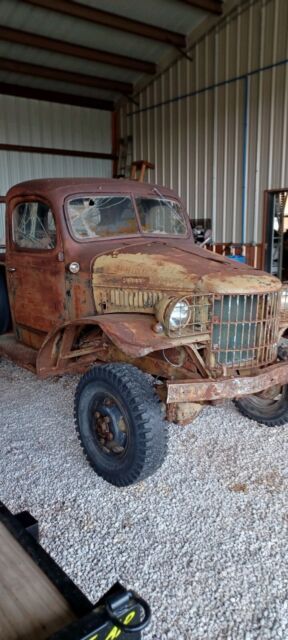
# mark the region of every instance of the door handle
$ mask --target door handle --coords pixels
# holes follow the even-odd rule
[[[16,268],[14,267],[7,267],[7,271],[10,272],[15,272],[16,270]]]

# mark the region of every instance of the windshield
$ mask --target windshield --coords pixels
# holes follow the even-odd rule
[[[69,218],[73,233],[76,237],[82,239],[86,238],[105,237],[133,234],[139,232],[136,215],[131,198],[126,196],[88,196],[90,195],[69,200],[67,209]]]
[[[124,235],[139,234],[139,226],[133,200],[130,196],[102,196],[87,195],[69,199],[67,207],[68,218],[74,236],[78,239],[83,239]],[[178,202],[161,198],[137,197],[136,202],[141,225],[141,231],[148,234],[155,234],[186,235],[187,229],[185,220]]]
[[[180,208],[180,204],[175,201],[162,198],[148,197],[136,198],[137,207],[139,214],[142,231],[145,233],[176,235],[186,235],[187,231],[186,223]]]

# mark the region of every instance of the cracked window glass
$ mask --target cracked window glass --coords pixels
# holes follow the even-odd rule
[[[183,216],[179,203],[172,200],[147,197],[140,198],[136,198],[136,202],[139,214],[142,230],[144,233],[162,235],[183,235],[187,234],[186,222]]]
[[[136,216],[133,204],[130,197],[124,196],[87,196],[74,198],[68,201],[67,210],[69,220],[73,235],[78,239],[82,239],[134,234],[139,233]]]
[[[46,203],[38,202],[28,202],[17,205],[13,212],[12,224],[13,236],[13,240],[17,246],[21,248],[41,250],[50,250],[55,248],[56,244],[56,229],[54,217],[50,208]]]

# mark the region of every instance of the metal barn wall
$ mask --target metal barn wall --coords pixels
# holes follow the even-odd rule
[[[111,112],[99,110],[33,100],[9,96],[0,95],[0,143],[78,150],[85,152],[111,153]],[[78,158],[66,156],[60,156],[0,151],[0,190],[1,194],[5,193],[10,186],[21,180],[44,177],[83,176],[96,176],[111,177],[112,171],[112,164],[110,160]]]
[[[74,150],[89,152],[111,153],[112,142],[111,137],[111,112],[34,100],[0,95],[0,143]],[[112,177],[112,161],[108,160],[80,157],[58,156],[49,154],[31,153],[0,150],[0,195],[4,195],[13,184],[25,180],[46,177]],[[0,210],[0,241],[3,234],[3,215]]]
[[[129,104],[121,108],[120,116],[121,135],[133,134],[134,159],[147,159],[155,163],[155,172],[150,173],[150,180],[176,189],[185,201],[191,218],[212,218],[213,242],[262,242],[263,190],[288,186],[288,151],[287,128],[288,104],[288,0],[251,0],[240,3],[238,8],[225,17],[190,50],[192,61],[182,58],[138,95],[139,107]]]

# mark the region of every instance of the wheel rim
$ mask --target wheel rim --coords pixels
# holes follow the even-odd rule
[[[95,395],[89,409],[89,420],[91,432],[96,446],[101,454],[107,458],[122,458],[125,454],[127,450],[129,437],[128,421],[124,414],[124,412],[118,401],[113,395],[107,392],[101,393]]]

